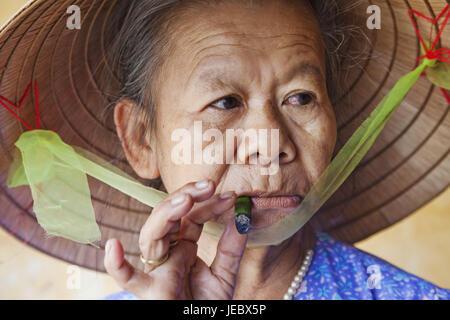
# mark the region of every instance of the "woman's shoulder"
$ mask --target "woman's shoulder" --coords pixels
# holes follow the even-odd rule
[[[312,264],[305,280],[310,286],[318,288],[322,296],[326,295],[330,299],[410,299],[418,300],[433,299],[450,299],[450,290],[441,288],[421,278],[399,268],[381,258],[361,250],[352,245],[341,242],[324,233],[318,232],[316,248]]]

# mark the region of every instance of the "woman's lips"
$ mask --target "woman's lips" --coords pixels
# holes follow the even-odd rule
[[[303,199],[299,196],[295,196],[290,195],[288,196],[271,196],[265,197],[253,196],[251,197],[252,203],[251,225],[251,229],[259,229],[266,228],[276,223],[284,218],[293,212],[300,204]]]
[[[299,205],[301,201],[299,196],[271,196],[269,197],[251,197],[252,203],[252,208],[257,209],[275,209],[290,208],[294,208]]]
[[[300,204],[303,198],[297,195],[275,196],[263,196],[244,194],[238,194],[238,196],[243,196],[247,195],[251,197],[252,202],[251,225],[251,229],[259,229],[266,228],[278,222],[293,212]],[[230,218],[234,219],[234,209],[232,209],[225,215],[219,216],[215,221],[224,225]]]

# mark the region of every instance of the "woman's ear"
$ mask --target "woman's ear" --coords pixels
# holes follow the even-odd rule
[[[160,174],[159,172],[156,154],[152,148],[149,140],[144,138],[146,130],[151,130],[144,121],[134,102],[127,99],[121,99],[116,105],[114,111],[114,118],[116,129],[127,159],[129,163],[137,174],[142,178],[147,179],[154,179],[158,178]]]

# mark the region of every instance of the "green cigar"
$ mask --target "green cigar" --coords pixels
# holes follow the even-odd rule
[[[241,234],[245,234],[249,231],[251,224],[251,209],[252,205],[251,198],[247,196],[237,198],[235,205],[235,223],[237,231]]]

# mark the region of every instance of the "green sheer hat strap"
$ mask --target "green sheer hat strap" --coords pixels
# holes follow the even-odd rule
[[[50,235],[61,236],[82,243],[93,243],[100,240],[100,231],[96,222],[86,175],[91,176],[151,207],[166,197],[166,193],[143,185],[122,171],[86,150],[72,147],[62,141],[56,132],[44,130],[32,130],[22,134],[16,144],[21,153],[16,155],[9,174],[8,185],[14,187],[29,184],[34,201],[34,209],[39,223]],[[354,134],[331,163],[307,195],[298,209],[279,223],[267,228],[263,232],[255,230],[249,234],[251,241],[250,245],[261,245],[277,243],[290,236],[309,220],[312,216],[345,180],[369,149],[394,111],[425,68],[435,64],[427,59],[413,71],[401,78],[388,95],[382,100],[369,117]]]
[[[310,219],[341,185],[356,167],[371,147],[380,133],[399,105],[414,84],[419,78],[425,68],[433,66],[435,62],[431,60],[426,59],[418,67],[401,78],[387,95],[382,100],[346,143],[312,187],[297,209],[285,218],[268,228],[257,230],[249,234],[249,238],[250,246],[261,246],[274,244],[278,244],[287,239],[297,232],[303,225],[307,223]]]
[[[166,193],[143,185],[119,169],[86,150],[77,147],[73,147],[63,142],[56,132],[44,130],[32,130],[22,134],[16,144],[21,154],[16,154],[9,173],[8,186],[13,187],[29,185],[31,189],[34,202],[33,206],[38,222],[46,231],[49,235],[60,236],[77,242],[92,244],[100,239],[100,231],[95,219],[87,177],[89,175],[149,206],[153,207],[160,201],[166,197]]]
[[[33,206],[38,222],[49,235],[59,236],[85,244],[93,244],[101,239],[100,231],[95,218],[87,176],[91,176],[149,206],[153,207],[168,195],[164,192],[145,186],[106,161],[84,149],[67,145],[54,131],[42,130],[38,129],[24,132],[16,143],[17,149],[21,152],[16,152],[10,169],[7,183],[9,187],[30,186],[34,202]],[[344,182],[372,146],[378,136],[401,102],[424,71],[432,82],[444,88],[449,88],[449,68],[447,62],[436,58],[430,59],[434,51],[426,47],[427,55],[415,69],[402,77],[382,100],[347,142],[313,186],[300,205],[293,213],[270,227],[260,230],[250,230],[248,246],[274,245],[290,237],[306,223]],[[32,128],[9,108],[0,95],[0,104],[27,127]],[[221,227],[213,223],[207,223],[206,231],[218,233]],[[39,119],[37,89],[35,85],[37,119]],[[446,22],[450,15],[447,5],[446,10]]]

